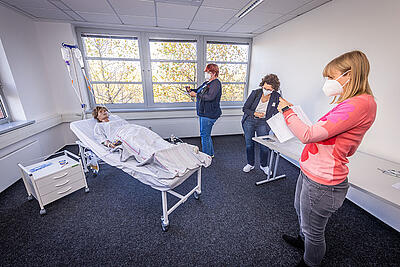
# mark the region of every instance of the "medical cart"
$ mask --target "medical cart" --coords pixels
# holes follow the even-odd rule
[[[41,209],[39,214],[43,215],[47,213],[44,206],[52,202],[70,194],[82,188],[85,188],[85,192],[90,192],[86,180],[86,179],[79,156],[65,150],[66,151],[59,152],[53,155],[31,161],[26,164],[23,163],[17,164],[21,170],[23,181],[28,194],[28,200],[32,200],[34,196],[38,201]]]

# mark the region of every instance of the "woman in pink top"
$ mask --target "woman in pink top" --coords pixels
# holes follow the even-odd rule
[[[375,120],[377,106],[368,82],[368,77],[370,66],[366,55],[359,51],[353,51],[339,56],[328,63],[323,72],[323,76],[327,78],[323,87],[324,93],[328,96],[334,96],[333,100],[337,105],[319,120],[315,125],[309,126],[302,122],[296,114],[290,108],[291,104],[282,98],[277,109],[284,114],[286,123],[295,136],[306,145],[302,153],[300,161],[301,171],[297,183],[294,203],[300,226],[300,234],[296,237],[283,234],[283,239],[290,244],[304,250],[304,255],[298,266],[319,266],[325,254],[326,246],[324,234],[326,225],[329,218],[342,205],[349,187],[347,176],[349,171],[347,166],[348,158],[354,154],[361,142],[363,137]]]

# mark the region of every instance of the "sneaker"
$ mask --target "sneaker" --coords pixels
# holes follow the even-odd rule
[[[247,173],[251,171],[253,168],[254,170],[254,166],[253,166],[249,164],[247,164],[247,165],[243,167],[243,171]]]
[[[283,233],[282,237],[285,241],[286,242],[292,246],[295,247],[304,251],[304,242],[300,236],[299,234],[297,237],[294,237],[284,234]]]
[[[270,171],[268,166],[262,167],[264,166],[260,166],[260,168],[267,176],[269,171],[270,175],[272,174],[272,171]]]

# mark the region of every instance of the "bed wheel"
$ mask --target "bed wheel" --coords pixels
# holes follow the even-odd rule
[[[197,201],[200,197],[201,193],[198,193],[196,190],[193,194],[194,197]]]
[[[85,188],[85,193],[87,193],[91,190],[89,188]]]
[[[167,232],[169,228],[169,225],[166,225],[162,222],[161,224],[163,232]]]
[[[30,201],[34,198],[32,197],[34,196],[30,195],[27,197],[28,201]]]
[[[45,215],[46,214],[46,210],[45,209],[41,209],[40,211],[40,215]]]

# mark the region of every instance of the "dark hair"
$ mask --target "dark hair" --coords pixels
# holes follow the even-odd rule
[[[259,86],[261,87],[266,83],[270,85],[275,91],[279,90],[280,86],[280,82],[278,76],[274,74],[269,74],[264,77],[263,78]]]
[[[214,64],[215,63],[210,63],[209,65],[208,63],[205,69],[205,71],[210,72],[212,72],[217,78],[219,74],[219,69],[218,65]]]
[[[102,110],[106,110],[108,113],[108,109],[106,107],[102,106],[97,106],[93,109],[92,114],[93,118],[95,118],[98,122],[102,122],[98,119],[98,113]]]

